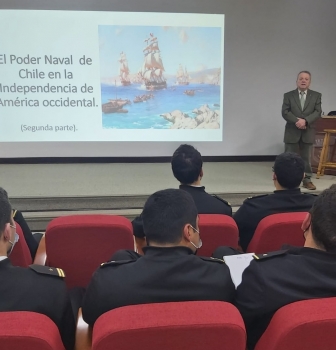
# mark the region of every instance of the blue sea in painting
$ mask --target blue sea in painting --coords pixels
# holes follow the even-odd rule
[[[167,89],[155,91],[148,91],[140,84],[134,84],[127,86],[119,86],[101,85],[101,94],[102,104],[106,103],[111,99],[129,99],[131,103],[123,107],[129,113],[112,113],[108,114],[102,113],[102,128],[127,129],[169,129],[172,124],[164,119],[160,114],[168,113],[178,109],[192,117],[196,117],[192,112],[195,108],[199,108],[206,103],[211,110],[220,110],[220,86],[207,84],[173,85],[167,83]],[[152,94],[154,97],[144,102],[134,103],[135,97],[143,94]],[[194,96],[189,96],[183,93],[187,90],[195,90]]]

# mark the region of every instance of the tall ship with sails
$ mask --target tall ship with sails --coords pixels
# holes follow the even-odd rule
[[[119,60],[118,60],[120,64],[119,73],[120,81],[123,86],[127,86],[131,84],[131,82],[129,76],[129,71],[128,62],[126,56],[126,55],[123,51],[122,53],[121,51]]]
[[[189,85],[189,76],[187,70],[187,68],[183,69],[182,65],[180,63],[177,73],[177,84],[180,85]]]
[[[145,43],[145,48],[143,49],[144,57],[144,61],[139,73],[145,85],[147,90],[159,90],[167,88],[166,80],[163,75],[164,69],[163,63],[161,58],[160,51],[158,43],[158,39],[155,37],[153,33],[150,33],[150,37],[144,41]]]

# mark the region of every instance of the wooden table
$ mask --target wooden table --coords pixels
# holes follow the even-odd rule
[[[336,129],[336,116],[322,116],[322,118],[318,119],[315,124],[316,131],[315,142],[313,146],[313,150],[312,154],[311,163],[313,172],[317,172],[318,165],[323,144],[324,134],[325,136],[324,129]],[[329,154],[331,154],[333,148],[336,142],[336,135],[330,137],[329,150]],[[336,175],[336,169],[326,169],[324,174],[332,175]],[[336,162],[336,153],[331,161]]]

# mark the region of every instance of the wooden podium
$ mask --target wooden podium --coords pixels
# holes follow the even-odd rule
[[[324,137],[325,133],[324,134],[324,129],[336,129],[336,116],[324,116],[323,114],[322,118],[318,119],[315,124],[316,131],[315,140],[313,147],[311,162],[313,172],[316,174],[320,158],[320,154],[322,149]],[[333,152],[334,147],[336,147],[336,135],[330,137],[329,150],[329,154],[330,156]],[[336,175],[336,169],[326,169],[324,174],[332,175]],[[336,151],[333,157],[332,161],[336,162]]]

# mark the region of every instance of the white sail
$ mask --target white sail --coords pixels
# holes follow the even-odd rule
[[[144,75],[144,78],[149,81],[151,80],[152,76],[152,71],[151,70],[147,70]]]
[[[153,33],[150,33],[150,37],[144,40],[145,45],[143,51],[145,57],[144,58],[143,64],[138,74],[146,84],[147,89],[159,89],[166,88],[166,81],[163,76],[164,68],[159,48],[158,40]]]
[[[120,79],[123,84],[127,84],[130,82],[129,75],[129,71],[128,62],[126,56],[126,55],[123,51],[122,53],[121,51],[120,56],[118,61],[120,62],[119,73]]]
[[[156,69],[154,72],[157,77],[161,77],[162,75],[162,70],[160,69]]]
[[[151,50],[155,51],[159,51],[159,48],[157,40],[155,43],[154,41],[151,45]]]
[[[164,68],[163,63],[161,58],[160,53],[159,54],[158,52],[154,54],[154,56],[156,63],[156,67],[162,69],[164,72]]]

